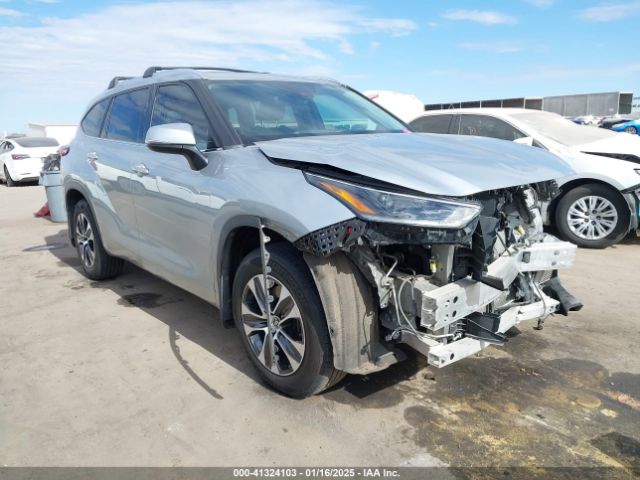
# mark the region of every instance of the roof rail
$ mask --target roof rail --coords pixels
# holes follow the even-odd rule
[[[143,78],[147,78],[152,76],[156,72],[164,70],[184,69],[199,70],[206,70],[223,71],[239,73],[265,73],[246,70],[228,68],[210,67],[205,67],[179,66],[169,67],[157,66],[153,66],[146,69],[143,75]]]
[[[108,89],[112,89],[114,87],[121,81],[132,79],[134,77],[124,76],[116,76],[110,81],[108,85]]]

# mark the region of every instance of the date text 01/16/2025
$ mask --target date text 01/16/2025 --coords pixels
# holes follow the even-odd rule
[[[399,474],[398,470],[383,468],[294,468],[241,468],[232,470],[235,478],[249,477],[266,478],[294,478],[298,477],[303,478],[398,478]]]

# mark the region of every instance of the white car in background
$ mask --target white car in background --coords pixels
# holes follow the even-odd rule
[[[640,210],[640,136],[626,135],[595,127],[578,125],[555,113],[534,110],[502,108],[469,108],[426,112],[408,123],[416,132],[483,136],[507,140],[548,150],[566,161],[574,170],[575,174],[557,180],[561,193],[544,209],[545,224],[554,224],[563,238],[583,247],[603,248],[618,242],[630,231],[638,228]]]
[[[24,137],[0,140],[0,177],[8,187],[14,186],[18,182],[36,181],[39,178],[45,158],[50,154],[57,152],[59,145],[57,139],[46,137]]]

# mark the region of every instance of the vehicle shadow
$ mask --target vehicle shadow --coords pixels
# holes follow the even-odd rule
[[[215,399],[223,399],[222,395],[214,388],[206,383],[183,354],[180,349],[180,337],[184,338],[198,345],[230,366],[255,381],[264,385],[247,356],[236,329],[225,328],[219,318],[219,313],[217,309],[203,300],[133,265],[126,263],[123,273],[114,279],[105,281],[96,281],[86,280],[90,287],[115,292],[120,298],[116,301],[120,306],[139,308],[168,326],[169,344],[176,359],[189,375],[206,391]],[[46,245],[57,246],[47,250],[59,260],[58,265],[62,268],[70,267],[82,274],[82,267],[75,250],[70,244],[66,229],[45,237]],[[68,288],[76,290],[83,289],[84,285],[73,285]]]
[[[32,181],[23,181],[15,183],[11,188],[20,188],[37,187],[39,186],[39,182],[38,180],[34,180]],[[6,184],[3,180],[1,183],[3,184],[6,189]]]
[[[86,280],[90,287],[114,292],[120,297],[116,302],[121,306],[139,308],[168,326],[169,344],[176,359],[189,375],[214,398],[221,399],[220,393],[206,383],[180,351],[179,338],[183,337],[194,343],[269,390],[274,391],[260,377],[248,357],[235,328],[225,328],[219,318],[219,311],[210,304],[180,288],[127,262],[123,273],[114,279],[105,281]],[[383,371],[365,376],[349,375],[326,393],[326,398],[343,403],[350,403],[369,399],[373,405],[378,403],[381,407],[395,405],[398,385],[417,374],[426,367],[426,360],[408,349],[408,359]],[[81,263],[69,241],[67,230],[63,229],[55,234],[45,237],[47,250],[58,259],[58,266],[65,268],[71,267],[83,276]],[[77,285],[69,287],[78,290],[83,287]],[[186,309],[190,314],[184,315]]]
[[[638,230],[630,233],[622,240],[619,242],[622,244],[640,244],[640,230]]]
[[[349,375],[342,381],[328,390],[324,395],[326,399],[345,404],[356,404],[364,408],[385,408],[394,406],[401,403],[404,399],[406,391],[406,382],[414,379],[420,374],[426,379],[434,379],[426,358],[407,347],[402,349],[408,357],[401,362],[393,365],[384,370],[366,375]]]

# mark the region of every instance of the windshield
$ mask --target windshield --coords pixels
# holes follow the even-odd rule
[[[28,148],[43,147],[60,146],[56,139],[47,137],[23,137],[13,139],[14,142],[23,147]]]
[[[391,116],[372,102],[346,88],[337,85],[306,82],[284,81],[264,81],[228,80],[228,81],[209,81],[208,88],[215,101],[245,144],[261,141],[300,136],[403,132],[406,126]]]
[[[559,115],[549,112],[544,112],[537,111],[512,114],[513,118],[527,125],[540,134],[563,145],[571,147],[600,140],[614,136],[619,134],[598,127],[583,125],[578,125],[571,121]]]

